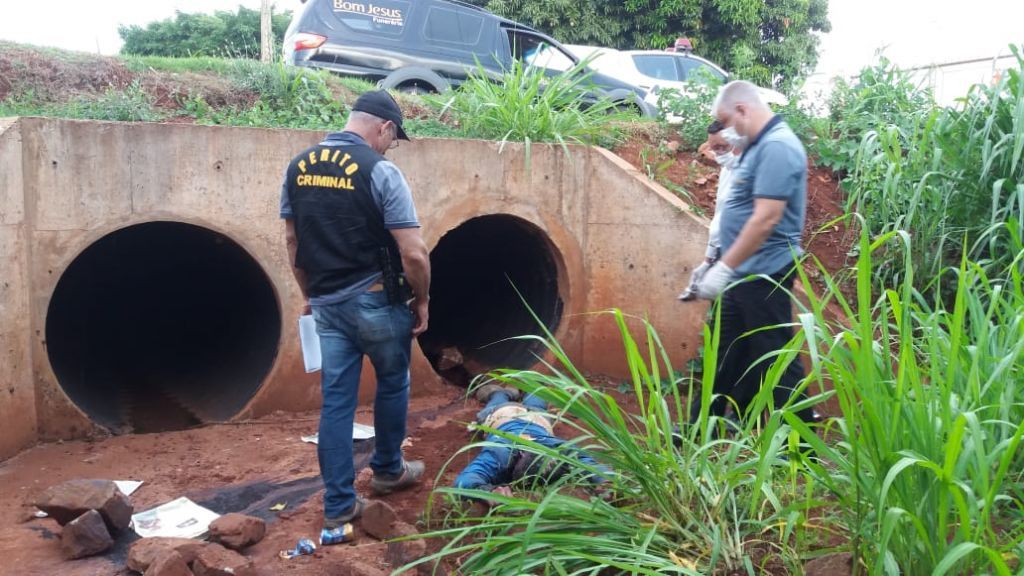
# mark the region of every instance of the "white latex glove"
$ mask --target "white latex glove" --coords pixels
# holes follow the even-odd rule
[[[688,301],[696,298],[696,285],[710,268],[712,264],[705,260],[693,270],[689,283],[685,290],[678,296],[678,300]]]
[[[698,298],[710,300],[714,300],[722,293],[732,280],[734,275],[734,270],[719,260],[697,281],[694,291]]]

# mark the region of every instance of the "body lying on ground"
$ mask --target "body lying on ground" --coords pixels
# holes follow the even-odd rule
[[[477,399],[486,402],[486,407],[477,414],[477,422],[488,429],[496,431],[488,434],[485,445],[475,459],[459,473],[454,486],[461,489],[474,489],[511,496],[510,485],[520,481],[532,479],[547,483],[552,482],[573,471],[569,460],[601,470],[607,470],[590,456],[553,433],[553,419],[544,400],[528,394],[521,402],[513,401],[519,392],[488,384],[477,392]],[[522,439],[571,456],[567,461],[526,450],[516,439]],[[606,483],[606,478],[597,474],[587,474],[584,479],[594,485]]]

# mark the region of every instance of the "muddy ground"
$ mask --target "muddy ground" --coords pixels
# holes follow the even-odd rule
[[[386,546],[361,532],[357,521],[355,543],[322,548],[315,555],[286,561],[278,558],[278,551],[292,548],[300,537],[317,538],[321,526],[323,493],[318,473],[315,445],[301,442],[300,436],[316,433],[318,414],[314,413],[277,413],[258,420],[207,426],[183,431],[120,436],[110,438],[40,445],[0,464],[0,574],[23,575],[106,576],[133,574],[124,567],[128,544],[135,534],[122,534],[115,549],[100,557],[65,562],[60,555],[60,527],[54,520],[32,518],[31,499],[51,485],[77,478],[130,479],[146,482],[130,499],[138,512],[184,495],[218,513],[241,512],[268,520],[266,538],[245,552],[266,575],[317,576],[347,574],[343,567],[357,558],[390,571],[383,559]],[[462,389],[450,388],[444,396],[415,399],[411,402],[406,456],[427,462],[427,478],[419,488],[385,497],[406,523],[417,524],[434,484],[450,484],[458,470],[469,461],[462,455],[438,478],[450,456],[471,439],[465,427],[479,408],[473,400],[466,401]],[[369,476],[365,472],[357,478],[357,487],[363,495],[369,495]],[[361,407],[356,420],[372,425],[372,410]],[[284,502],[285,510],[273,513],[270,507]]]

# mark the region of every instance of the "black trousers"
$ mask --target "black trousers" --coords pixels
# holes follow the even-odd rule
[[[761,277],[736,284],[722,295],[719,325],[720,334],[713,393],[720,396],[714,400],[710,409],[710,414],[722,416],[730,404],[727,395],[738,407],[738,414],[742,415],[760,390],[767,371],[778,357],[762,358],[766,355],[781,350],[793,336],[791,299],[788,291],[792,288],[795,274],[791,266],[771,276],[773,282]],[[775,407],[782,407],[806,374],[798,357],[789,363],[773,392]],[[813,410],[807,409],[798,414],[805,422],[813,419]],[[699,410],[699,401],[694,403],[693,410]]]

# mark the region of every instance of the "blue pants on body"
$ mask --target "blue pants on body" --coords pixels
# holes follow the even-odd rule
[[[491,490],[494,486],[507,484],[514,480],[512,474],[514,465],[513,456],[516,449],[510,440],[496,434],[489,434],[486,441],[496,445],[483,447],[478,455],[455,479],[455,488]],[[557,449],[567,442],[551,434],[544,428],[536,424],[523,420],[510,420],[496,429],[511,436],[528,435],[534,442],[550,449]],[[484,409],[477,414],[478,421],[482,422],[499,407],[510,402],[508,395],[502,391],[493,393]],[[530,394],[521,403],[528,408],[541,411],[546,410],[546,402]],[[575,456],[578,461],[590,465],[598,465],[595,460],[581,451],[575,450]],[[604,478],[594,475],[589,479],[593,482],[603,482]]]
[[[405,437],[408,406],[410,352],[414,317],[406,304],[388,304],[386,292],[366,292],[336,304],[312,306],[320,341],[322,361],[322,406],[319,429],[318,456],[321,474],[325,486],[324,511],[326,518],[336,518],[350,511],[355,503],[353,449],[353,426],[364,354],[369,358],[376,372],[377,386],[374,408],[375,450],[370,465],[375,474],[396,474],[401,471],[402,459],[401,444]]]

